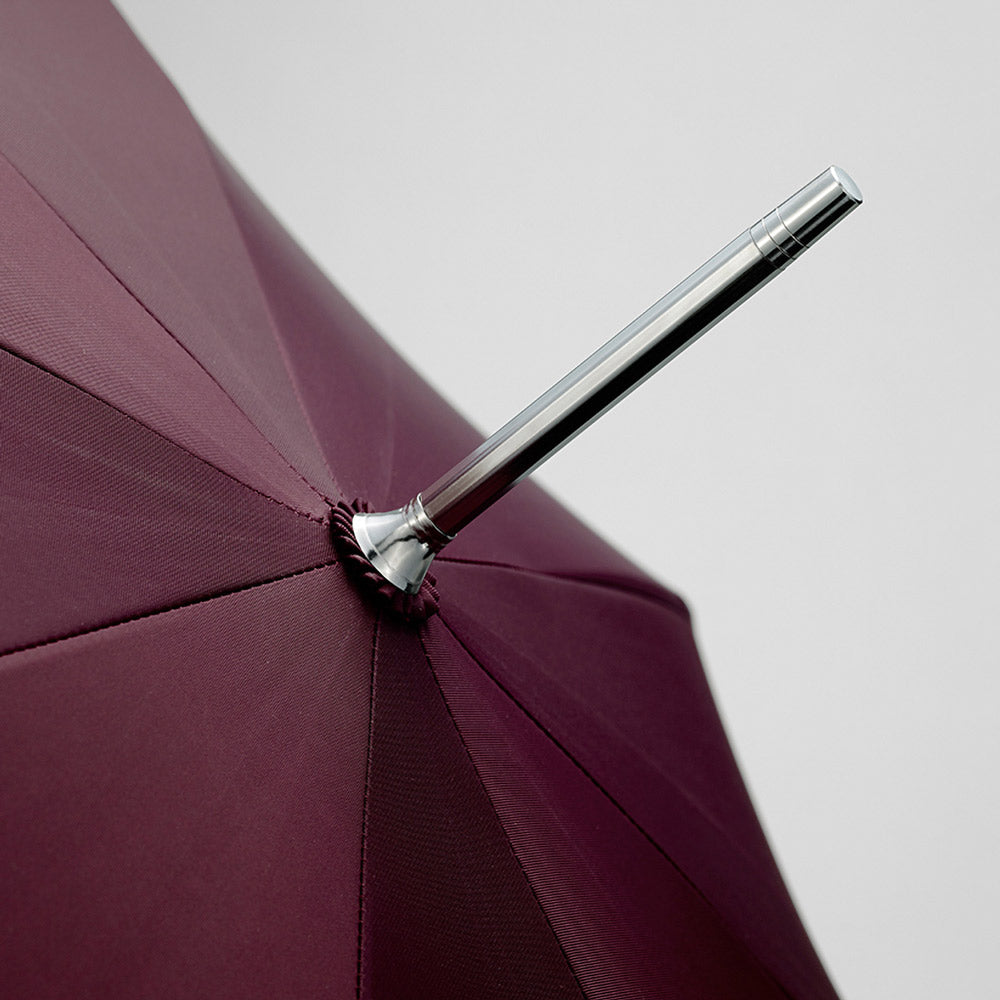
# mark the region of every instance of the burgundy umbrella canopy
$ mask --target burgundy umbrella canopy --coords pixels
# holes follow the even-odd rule
[[[293,243],[202,133],[181,100],[111,6],[99,0],[6,2],[0,35],[0,995],[7,997],[330,997],[334,998],[687,997],[835,997],[797,916],[751,806],[705,680],[684,604],[595,537],[537,488],[526,483],[471,525],[439,555],[419,594],[405,599],[366,570],[349,530],[352,508],[394,508],[478,443],[480,436],[402,362]]]

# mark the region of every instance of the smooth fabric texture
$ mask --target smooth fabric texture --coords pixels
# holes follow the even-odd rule
[[[340,567],[328,567],[0,659],[0,994],[6,998],[157,997],[352,997],[355,984],[362,797],[366,757],[372,630]]]
[[[0,351],[0,379],[5,403],[0,422],[5,484],[0,496],[0,524],[5,536],[3,565],[5,614],[0,622],[0,649],[6,650],[47,640],[332,560],[332,547],[322,519],[286,508],[272,498],[256,493],[92,396],[10,353]]]
[[[462,532],[435,563],[438,595],[425,622],[406,621],[374,599],[363,574],[348,573],[330,514],[342,502],[397,507],[477,444],[480,436],[390,349],[282,230],[211,143],[113,8],[102,0],[9,0],[0,21],[0,880],[0,996],[15,998],[153,996],[384,998],[469,997],[834,997],[774,865],[716,713],[684,605],[527,482]]]

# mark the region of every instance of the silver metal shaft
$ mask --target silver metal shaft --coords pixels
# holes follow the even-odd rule
[[[401,509],[381,514],[360,514],[354,517],[354,532],[367,558],[395,587],[415,594],[435,554],[461,529],[569,441],[780,272],[863,200],[859,189],[844,171],[832,166],[733,241],[420,494]]]

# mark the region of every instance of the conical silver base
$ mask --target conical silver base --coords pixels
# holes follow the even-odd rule
[[[435,555],[453,537],[441,532],[426,514],[419,495],[402,508],[384,513],[358,513],[353,517],[352,526],[357,541],[364,555],[389,582],[407,594],[417,594]]]

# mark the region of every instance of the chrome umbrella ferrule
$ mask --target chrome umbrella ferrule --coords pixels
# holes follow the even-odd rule
[[[409,594],[417,593],[435,554],[455,536],[440,531],[428,516],[419,495],[400,509],[383,513],[360,513],[353,515],[352,526],[355,537],[364,555],[383,577],[399,589]]]
[[[861,191],[846,172],[833,165],[750,227],[462,460],[402,508],[387,513],[358,513],[353,520],[354,534],[367,559],[390,582],[405,593],[417,593],[435,554],[464,527],[569,441],[757,291],[862,202]]]

